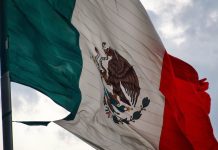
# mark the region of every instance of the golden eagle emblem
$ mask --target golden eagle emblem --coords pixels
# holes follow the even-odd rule
[[[102,49],[106,57],[101,56],[100,51],[95,47],[96,54],[93,59],[100,73],[101,77],[104,87],[104,103],[106,112],[109,118],[112,117],[115,123],[125,123],[129,124],[131,120],[133,122],[141,117],[141,112],[149,105],[150,101],[147,97],[143,99],[141,104],[139,108],[135,108],[140,94],[140,90],[139,81],[135,71],[132,65],[130,65],[128,61],[123,57],[115,50],[107,46],[106,42],[102,42]],[[127,117],[123,115],[126,111],[130,111],[135,110],[131,116]],[[106,62],[107,69],[102,63]]]

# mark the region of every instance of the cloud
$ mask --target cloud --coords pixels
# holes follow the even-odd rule
[[[150,0],[141,0],[142,3],[146,9],[152,11],[157,14],[160,15],[165,15],[163,16],[167,15],[171,15],[170,16],[180,13],[181,10],[185,8],[184,7],[190,6],[194,3],[193,2],[192,0],[165,0],[159,1],[161,0],[156,1]],[[171,13],[169,14],[169,10]],[[171,8],[170,10],[168,9]]]
[[[72,134],[57,125],[53,123],[49,124],[49,126],[47,127],[34,127],[26,126],[22,124],[15,123],[13,127],[14,129],[14,139],[14,147],[18,150],[69,150],[73,150],[71,149],[80,150],[94,150],[94,149],[85,143],[83,142]]]
[[[177,26],[171,21],[172,22],[168,21],[170,22],[165,22],[159,27],[161,28],[158,28],[163,36],[163,38],[165,38],[171,40],[177,45],[181,45],[182,43],[186,41],[186,39],[185,34],[184,34],[187,27]]]
[[[17,120],[28,120],[26,121],[35,120],[43,121],[43,120],[47,121],[51,121],[64,118],[65,117],[69,114],[69,112],[65,110],[65,109],[54,103],[51,99],[39,92],[28,87],[19,84],[13,83],[12,84],[12,103],[13,109],[15,113],[13,114],[13,118]]]
[[[159,1],[145,0],[141,0],[142,3],[148,11],[153,13],[152,16],[157,17],[158,17],[158,21],[159,22],[155,21],[156,25],[158,28],[156,28],[160,34],[163,40],[168,40],[172,41],[175,45],[179,46],[186,41],[186,35],[185,33],[188,27],[188,24],[177,24],[175,18],[180,14],[184,12],[185,10],[193,5],[193,1],[191,0],[177,0],[173,1],[169,0]]]
[[[217,23],[218,21],[218,11],[214,10],[210,12],[208,16],[209,20],[208,18],[206,23],[207,27],[211,27],[215,24],[213,23]]]

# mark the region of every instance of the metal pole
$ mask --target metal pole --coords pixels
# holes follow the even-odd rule
[[[1,50],[1,90],[2,110],[2,118],[3,138],[3,149],[6,150],[13,150],[13,145],[12,126],[12,117],[11,98],[11,91],[9,74],[7,64],[7,57],[8,59],[7,51],[8,47],[7,45],[8,41],[7,40],[6,23],[5,0],[0,0],[0,34],[1,42],[0,40]]]
[[[12,117],[11,102],[10,83],[9,74],[8,72],[4,74],[1,79],[1,88],[2,106],[2,119],[3,137],[3,146],[4,150],[13,150],[13,144],[12,127]]]

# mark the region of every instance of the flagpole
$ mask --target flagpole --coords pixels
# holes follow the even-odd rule
[[[0,0],[0,29],[1,47],[1,90],[2,110],[2,118],[3,138],[3,149],[6,150],[13,150],[13,145],[12,126],[12,117],[11,98],[11,91],[9,74],[7,64],[7,52],[8,46],[7,35],[5,27],[6,27],[5,5],[4,0]]]

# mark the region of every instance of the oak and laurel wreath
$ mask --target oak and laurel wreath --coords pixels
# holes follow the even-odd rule
[[[145,111],[147,106],[150,104],[150,100],[147,96],[146,98],[143,98],[142,103],[142,105],[140,105],[140,109],[139,111],[135,111],[130,117],[130,119],[124,118],[126,119],[119,117],[121,116],[116,115],[118,114],[113,113],[112,117],[114,122],[118,124],[121,124],[119,123],[124,124],[122,123],[130,124],[130,122],[135,122],[135,120],[137,120],[141,117],[142,113],[140,113],[144,110]]]

